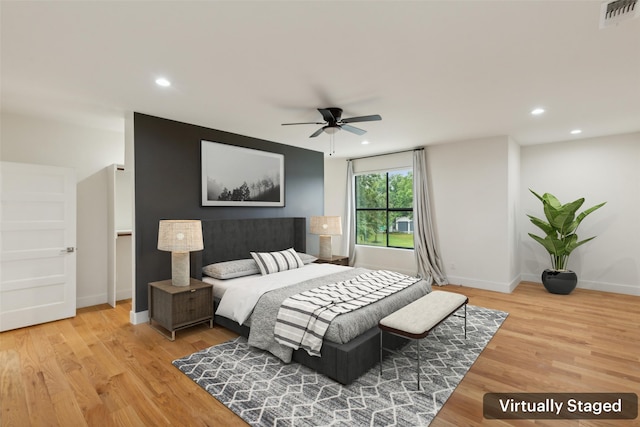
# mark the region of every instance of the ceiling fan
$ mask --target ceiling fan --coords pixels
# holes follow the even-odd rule
[[[331,107],[333,108],[318,108],[325,122],[282,123],[283,126],[288,125],[314,124],[319,125],[324,125],[310,136],[310,138],[316,137],[324,131],[326,133],[332,135],[341,129],[359,135],[363,135],[367,131],[350,125],[349,123],[376,121],[382,120],[380,115],[373,115],[354,117],[342,119],[341,117],[343,110],[340,108]]]

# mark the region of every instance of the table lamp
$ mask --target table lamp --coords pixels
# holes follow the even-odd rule
[[[332,260],[332,252],[331,235],[342,235],[341,220],[341,216],[312,216],[310,224],[310,233],[319,235],[320,243],[320,247],[319,258],[325,260]]]
[[[189,252],[193,251],[204,250],[201,220],[162,220],[159,222],[158,239],[158,249],[172,252],[172,285],[177,286],[189,286],[190,282],[190,274]]]

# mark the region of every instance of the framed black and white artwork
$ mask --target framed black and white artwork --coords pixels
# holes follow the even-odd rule
[[[202,206],[234,206],[257,207],[281,207],[285,206],[284,193],[284,155],[280,154],[226,144],[201,140],[201,176]]]

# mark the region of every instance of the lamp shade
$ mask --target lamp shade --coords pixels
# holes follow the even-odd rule
[[[342,235],[341,220],[340,216],[312,216],[310,222],[310,233],[320,235],[320,245],[319,258],[327,260],[331,260],[332,258],[331,235]]]
[[[342,235],[341,216],[312,216],[310,222],[310,231],[312,234],[323,235]]]
[[[202,233],[202,226],[200,220],[162,220],[159,222],[158,241],[158,250],[177,252],[186,252],[202,250],[204,249]]]

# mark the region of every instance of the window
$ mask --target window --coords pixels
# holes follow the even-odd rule
[[[413,170],[398,170],[388,172],[369,174],[363,174],[355,176],[356,220],[356,244],[413,249]]]

